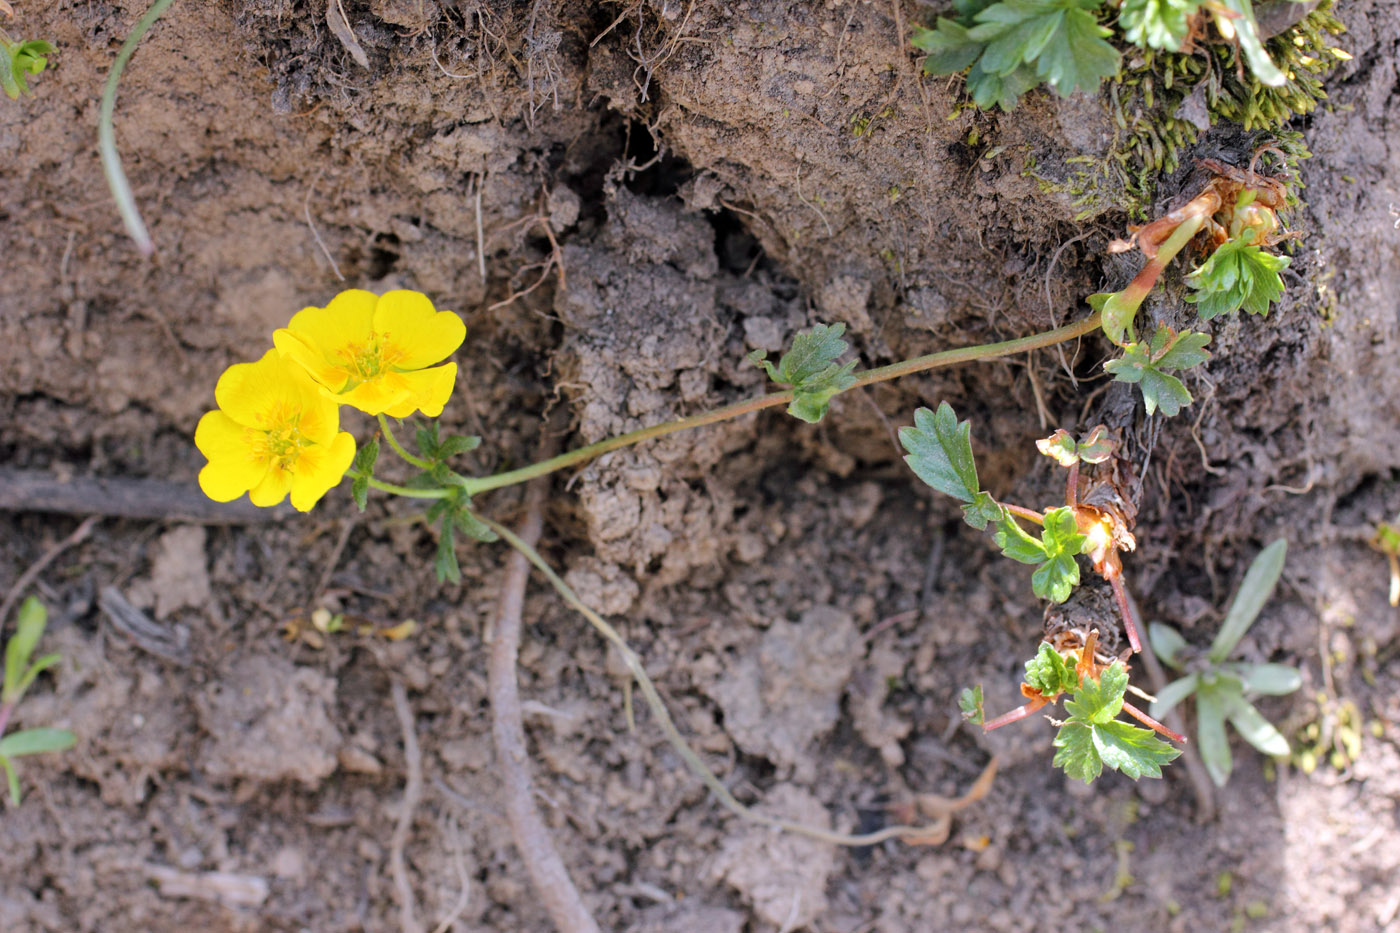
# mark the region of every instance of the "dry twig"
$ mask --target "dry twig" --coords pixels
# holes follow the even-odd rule
[[[9,590],[0,606],[0,629],[4,623],[14,605],[42,571],[66,550],[80,543],[87,538],[100,516],[89,516],[67,537],[50,548],[24,571]]]

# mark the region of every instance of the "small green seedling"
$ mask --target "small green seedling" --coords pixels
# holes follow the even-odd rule
[[[796,335],[791,350],[783,354],[776,367],[766,360],[766,351],[759,349],[749,354],[749,360],[762,367],[772,381],[792,387],[794,398],[788,408],[788,413],[808,423],[818,423],[829,408],[830,399],[854,385],[856,378],[853,373],[856,361],[840,364],[835,361],[849,348],[842,338],[845,328],[843,322],[833,325],[819,324]]]
[[[1120,771],[1134,780],[1144,777],[1161,778],[1161,766],[1177,758],[1181,751],[1158,738],[1156,732],[1181,742],[1186,740],[1125,701],[1129,678],[1125,662],[1117,658],[1105,665],[1097,653],[1097,631],[1091,631],[1081,646],[1059,650],[1043,640],[1036,656],[1026,663],[1021,692],[1028,702],[990,721],[984,721],[981,686],[964,690],[959,702],[964,718],[988,731],[1016,722],[1065,696],[1068,718],[1057,723],[1053,764],[1063,769],[1069,777],[1091,783],[1107,768]],[[1142,728],[1116,718],[1124,711],[1151,728]]]
[[[1388,598],[1391,606],[1400,606],[1400,513],[1389,523],[1378,523],[1375,535],[1369,541],[1372,548],[1387,556],[1390,570],[1390,578]]]
[[[19,609],[17,631],[6,644],[3,687],[0,691],[0,751],[0,766],[5,772],[12,802],[17,805],[21,798],[19,780],[12,760],[23,756],[63,750],[72,747],[76,740],[74,734],[67,730],[46,728],[26,729],[4,736],[4,731],[15,708],[38,674],[62,660],[58,653],[47,654],[31,661],[31,657],[47,623],[47,611],[35,597],[29,597]]]
[[[1226,660],[1255,620],[1277,583],[1285,562],[1286,543],[1282,538],[1265,548],[1251,565],[1206,656],[1194,658],[1192,650],[1177,630],[1161,622],[1149,626],[1150,644],[1164,663],[1187,674],[1163,688],[1149,709],[1152,716],[1161,719],[1186,698],[1196,695],[1197,739],[1206,769],[1217,786],[1225,786],[1234,764],[1224,726],[1227,719],[1250,744],[1268,756],[1288,756],[1290,749],[1287,740],[1246,698],[1246,694],[1283,695],[1297,690],[1302,682],[1299,671],[1286,665],[1270,663],[1250,664]]]
[[[54,51],[54,46],[46,41],[12,39],[4,30],[0,29],[0,86],[12,100],[31,93],[27,83],[27,78],[41,74],[48,64],[47,56]]]

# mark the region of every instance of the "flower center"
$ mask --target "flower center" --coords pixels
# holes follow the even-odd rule
[[[353,383],[367,382],[394,368],[395,364],[404,357],[404,352],[392,342],[390,333],[374,333],[366,343],[360,344],[352,343],[347,345],[340,351],[345,367]]]
[[[282,470],[292,470],[299,459],[302,449],[312,445],[312,441],[304,436],[300,429],[300,409],[283,402],[262,418],[264,427],[255,431],[256,436],[253,440],[254,451],[261,458],[272,462]]]

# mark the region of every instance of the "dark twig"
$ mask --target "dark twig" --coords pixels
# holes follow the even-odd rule
[[[44,471],[0,469],[0,511],[46,512],[153,520],[177,519],[205,524],[249,524],[281,519],[292,513],[290,506],[259,508],[246,501],[219,503],[209,499],[193,484],[150,479],[87,477],[61,478]]]
[[[599,929],[573,883],[534,802],[535,793],[529,767],[516,674],[524,596],[530,565],[524,554],[513,550],[507,560],[496,614],[488,670],[493,732],[496,746],[506,813],[513,837],[537,896],[561,933],[599,933]],[[533,547],[542,533],[544,504],[548,490],[548,480],[536,479],[527,486],[524,517],[518,529],[518,536]]]
[[[21,574],[7,593],[0,605],[0,630],[3,625],[14,605],[43,570],[65,551],[86,539],[99,519],[99,516],[89,516],[67,537],[50,548]]]

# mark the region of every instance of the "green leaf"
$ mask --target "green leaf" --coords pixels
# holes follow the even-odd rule
[[[985,721],[983,693],[980,683],[978,686],[964,689],[961,693],[959,699],[959,706],[963,719],[975,725],[982,725]]]
[[[1001,505],[987,492],[980,491],[975,494],[973,502],[962,507],[965,521],[974,528],[980,531],[985,529],[988,523],[1000,521],[1004,517],[1005,512]]]
[[[356,472],[372,475],[376,466],[380,451],[380,443],[378,437],[374,437],[357,450],[353,460],[351,469]]]
[[[1038,75],[1051,85],[1061,97],[1068,97],[1077,90],[1095,91],[1103,79],[1112,77],[1118,73],[1121,59],[1116,49],[1104,40],[1110,34],[1109,30],[1100,26],[1090,10],[1101,6],[1101,0],[1058,0],[1058,5],[1064,8],[1057,16],[1056,28],[1047,40],[1036,61]]]
[[[70,730],[46,728],[36,728],[15,732],[0,739],[0,756],[15,758],[23,756],[64,750],[73,746],[76,742],[75,736]]]
[[[438,582],[460,583],[461,578],[460,570],[455,552],[454,529],[455,523],[450,516],[445,516],[442,521],[438,546],[434,562],[434,570]]]
[[[1234,669],[1241,679],[1243,688],[1248,692],[1267,695],[1283,695],[1294,692],[1302,686],[1302,676],[1296,668],[1284,664],[1265,663],[1261,664],[1240,665]]]
[[[1188,331],[1178,332],[1164,326],[1159,328],[1152,341],[1151,350],[1153,364],[1157,369],[1165,371],[1174,371],[1192,368],[1209,360],[1212,355],[1203,348],[1212,340],[1208,334]]]
[[[1049,437],[1037,440],[1036,445],[1039,451],[1055,460],[1063,467],[1069,467],[1078,462],[1102,463],[1112,455],[1117,446],[1104,425],[1098,425],[1092,429],[1088,435],[1076,442],[1070,434],[1063,429],[1059,429]]]
[[[1036,656],[1025,663],[1024,683],[1047,697],[1054,697],[1060,694],[1073,692],[1079,688],[1079,679],[1074,663],[1065,659],[1049,643],[1041,642]]]
[[[1133,336],[1132,323],[1145,295],[1134,298],[1126,289],[1115,293],[1097,293],[1086,298],[1092,309],[1102,312],[1101,328],[1109,340],[1116,345],[1123,346],[1125,339]]]
[[[1103,763],[1094,741],[1093,727],[1080,722],[1070,721],[1061,726],[1054,740],[1057,750],[1052,762],[1054,766],[1062,768],[1070,778],[1090,783],[1100,775]]]
[[[1075,557],[1080,551],[1086,536],[1078,533],[1073,508],[1063,507],[1046,513],[1040,541],[1027,534],[1011,516],[1004,516],[998,525],[995,541],[1002,549],[1003,555],[1019,562],[1038,565],[1032,576],[1033,590],[1037,596],[1059,603],[1065,600],[1080,580],[1079,569]]]
[[[1161,720],[1173,710],[1182,701],[1195,692],[1199,686],[1199,679],[1197,674],[1193,673],[1173,681],[1157,692],[1156,698],[1149,707],[1149,715],[1156,719]]]
[[[1252,244],[1253,230],[1247,230],[1238,238],[1230,240],[1218,247],[1202,265],[1185,277],[1186,284],[1194,290],[1184,300],[1197,304],[1197,313],[1202,320],[1209,320],[1220,315],[1232,313],[1242,308],[1250,314],[1267,315],[1271,304],[1282,295],[1284,288],[1280,272],[1290,264],[1289,257],[1271,254]]]
[[[367,500],[369,488],[369,477],[363,474],[355,477],[352,481],[351,491],[353,500],[361,513],[367,509]]]
[[[1198,751],[1212,780],[1217,786],[1222,787],[1227,783],[1233,767],[1232,757],[1224,728],[1224,709],[1219,689],[1203,685],[1198,691],[1196,703]]]
[[[478,436],[451,435],[442,442],[438,449],[437,454],[439,459],[446,460],[462,453],[474,450],[480,446],[482,439]]]
[[[1031,66],[1023,66],[1006,75],[998,75],[985,72],[979,63],[972,66],[967,77],[968,91],[977,107],[985,111],[997,107],[1006,112],[1011,111],[1019,101],[1019,97],[1040,83],[1035,71]]]
[[[1119,15],[1119,24],[1126,40],[1140,47],[1180,51],[1189,33],[1189,19],[1203,4],[1205,0],[1123,0]]]
[[[1272,756],[1287,756],[1290,752],[1290,747],[1285,737],[1248,701],[1238,694],[1229,693],[1223,696],[1226,715],[1230,722],[1245,740],[1262,753]]]
[[[1078,445],[1068,431],[1058,428],[1051,436],[1036,441],[1036,447],[1043,454],[1055,460],[1063,467],[1069,467],[1079,461]]]
[[[1066,701],[1066,710],[1076,720],[1102,725],[1114,719],[1121,710],[1128,681],[1127,670],[1121,662],[1116,661],[1102,671],[1098,680],[1086,676],[1081,680],[1073,698]]]
[[[42,73],[47,65],[47,55],[54,51],[54,45],[42,40],[19,41],[8,41],[4,34],[0,32],[0,85],[11,99],[18,99],[21,95],[30,93],[26,78]]]
[[[773,381],[791,386],[795,398],[787,410],[789,414],[809,423],[819,422],[828,409],[830,399],[855,384],[854,361],[839,365],[835,360],[849,348],[841,337],[846,327],[842,322],[834,325],[817,324],[811,329],[797,334],[789,351],[782,356],[776,368],[766,360],[761,350],[750,354],[749,359],[762,367]]]
[[[21,801],[21,791],[16,771],[10,759],[0,754],[0,767],[3,767],[7,780],[11,802],[17,806]]]
[[[1114,375],[1117,381],[1139,384],[1149,417],[1160,407],[1165,416],[1174,416],[1194,399],[1181,381],[1163,370],[1154,358],[1150,345],[1140,342],[1126,344],[1124,357],[1106,362],[1104,369]],[[1176,357],[1171,355],[1175,343],[1169,339],[1164,345],[1163,356],[1167,357],[1173,369],[1175,362],[1193,359],[1201,353],[1189,343]]]
[[[1022,563],[1037,564],[1049,559],[1044,542],[1029,535],[1009,514],[1000,521],[994,540],[1001,549],[1004,556]]]
[[[1218,0],[1226,9],[1236,14],[1230,21],[1241,51],[1254,76],[1260,83],[1272,87],[1282,87],[1287,81],[1287,77],[1272,61],[1264,48],[1253,11],[1251,0]],[[1216,16],[1217,24],[1224,17],[1217,11]]]
[[[1103,425],[1097,425],[1084,437],[1079,440],[1077,448],[1079,459],[1083,462],[1094,464],[1102,463],[1112,456],[1117,448],[1117,441],[1113,439],[1108,429]]]
[[[497,540],[497,535],[468,509],[464,507],[460,507],[453,511],[453,523],[457,528],[472,539],[482,542],[492,542]]]
[[[1286,539],[1278,539],[1260,552],[1248,570],[1209,651],[1208,658],[1214,665],[1223,662],[1251,626],[1273,591],[1282,572],[1286,556]]]
[[[915,47],[928,53],[924,61],[924,73],[931,75],[946,75],[959,73],[971,66],[983,52],[985,44],[969,37],[967,26],[941,16],[936,22],[934,30],[916,26],[911,41]]]
[[[1149,640],[1154,651],[1162,662],[1174,668],[1180,668],[1182,664],[1181,653],[1187,646],[1186,641],[1176,629],[1164,623],[1154,622],[1149,625]]]
[[[424,459],[432,461],[440,459],[438,455],[440,443],[438,435],[438,426],[436,421],[430,421],[428,425],[418,427],[415,432],[416,443],[420,454]]]
[[[17,696],[22,696],[41,672],[53,666],[61,661],[61,655],[57,653],[51,653],[40,657],[33,662],[21,678],[18,685]]]
[[[970,439],[970,423],[966,421],[959,423],[953,410],[947,402],[941,402],[936,413],[924,408],[916,409],[914,426],[900,428],[899,439],[908,454],[904,460],[921,480],[936,490],[966,503],[976,504],[979,485]]]
[[[1162,740],[1151,730],[1119,721],[1112,721],[1093,728],[1092,733],[1094,744],[1104,766],[1118,770],[1133,780],[1144,777],[1161,778],[1161,766],[1181,755],[1181,750]]]
[[[3,689],[0,693],[0,700],[8,704],[17,702],[24,689],[22,682],[31,657],[47,623],[47,613],[45,607],[36,597],[30,596],[22,603],[18,613],[16,631],[6,645]]]
[[[1397,517],[1395,523],[1378,523],[1372,545],[1383,553],[1400,555],[1400,517]]]

